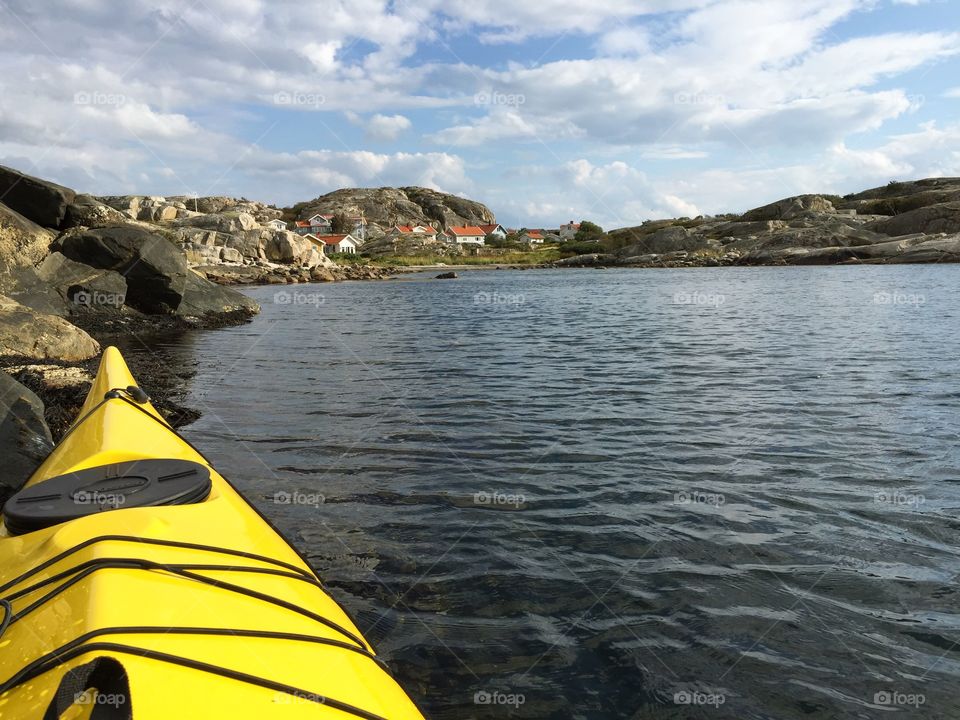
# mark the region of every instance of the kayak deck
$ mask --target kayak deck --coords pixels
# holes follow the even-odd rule
[[[199,453],[167,427],[152,406],[118,397],[103,401],[109,390],[135,385],[118,352],[108,348],[79,422],[28,482],[30,487],[46,479],[97,466],[154,458],[199,462],[210,469],[210,495],[192,504],[112,509],[21,535],[0,529],[0,597],[9,600],[12,616],[0,639],[0,714],[3,718],[42,718],[66,673],[102,657],[115,658],[126,672],[133,717],[144,720],[185,714],[189,717],[376,718],[422,718],[416,707],[387,673],[346,613],[325,591],[302,558]],[[102,688],[99,696],[86,696],[79,713],[111,698]]]

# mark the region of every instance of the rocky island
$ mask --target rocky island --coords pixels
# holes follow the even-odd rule
[[[919,263],[960,261],[960,178],[932,178],[909,182],[899,182],[845,196],[807,194],[788,198],[735,215],[654,221],[635,227],[611,231],[596,255],[560,261],[569,264],[604,264],[641,267],[735,265],[818,265],[848,263]]]

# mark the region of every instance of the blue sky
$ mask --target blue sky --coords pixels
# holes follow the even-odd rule
[[[897,179],[960,174],[960,6],[956,0],[597,0],[543,0],[530,6],[501,0],[299,2],[272,0],[73,1],[0,0],[0,162],[94,193],[225,194],[287,204],[347,186],[424,185],[486,202],[505,225],[552,226],[571,219],[592,219],[607,227],[628,226],[650,218],[738,211],[798,192],[851,192]]]

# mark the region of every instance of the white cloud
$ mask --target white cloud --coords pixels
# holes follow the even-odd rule
[[[366,128],[368,136],[373,139],[381,141],[389,141],[397,139],[401,134],[412,127],[411,121],[406,117],[400,114],[392,115],[375,114],[368,122]]]
[[[951,98],[960,98],[960,87],[956,87],[947,90],[943,93],[944,97]]]
[[[960,172],[957,161],[958,133],[954,125],[928,125],[880,142],[870,139],[887,121],[917,110],[923,102],[905,84],[917,81],[911,71],[951,59],[960,49],[956,32],[901,32],[844,39],[833,33],[837,22],[869,34],[869,25],[853,23],[859,13],[882,11],[875,0],[672,0],[544,0],[536,4],[499,0],[425,0],[419,3],[390,3],[383,0],[331,0],[320,14],[293,0],[130,0],[120,4],[106,0],[2,0],[0,6],[0,158],[83,189],[117,192],[206,192],[216,182],[215,191],[289,203],[341,185],[424,184],[463,194],[477,190],[467,172],[494,175],[522,166],[539,170],[533,181],[488,191],[509,212],[530,212],[544,224],[590,214],[608,224],[625,224],[654,216],[729,209],[802,191],[850,190],[897,177]],[[384,152],[347,149],[330,137],[340,113],[347,113]],[[524,42],[523,52],[491,47],[476,65],[459,60],[458,38],[443,31],[461,31],[485,42]],[[413,120],[440,152],[419,152]],[[100,95],[108,101],[76,104],[77,92]],[[278,97],[302,96],[314,102],[277,104]],[[643,161],[657,161],[657,179]],[[435,129],[441,112],[448,126]],[[567,166],[556,157],[581,159]],[[447,148],[465,147],[463,158]],[[791,159],[803,147],[804,160]]]
[[[574,138],[585,134],[569,120],[539,116],[535,114],[525,115],[516,110],[497,110],[487,115],[474,123],[451,127],[434,134],[430,138],[438,143],[459,146],[474,146],[505,139],[536,140],[542,138]]]

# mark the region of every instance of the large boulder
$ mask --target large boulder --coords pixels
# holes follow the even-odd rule
[[[753,209],[741,215],[741,220],[745,222],[777,220],[788,220],[811,214],[834,214],[836,210],[831,201],[820,195],[807,194],[783,199],[758,208]]]
[[[264,231],[261,236],[262,247],[267,260],[280,263],[304,266],[311,268],[323,264],[323,254],[319,252],[311,241],[295,233],[287,231]]]
[[[268,230],[252,230],[228,235],[222,244],[227,247],[237,250],[245,257],[249,259],[268,259],[265,245],[269,242],[273,235],[274,231]]]
[[[63,317],[69,315],[72,309],[72,304],[68,302],[45,280],[41,278],[36,268],[32,267],[14,267],[0,274],[0,295],[4,295],[20,304],[44,314],[51,314]]]
[[[228,233],[257,229],[259,225],[253,215],[245,212],[225,212],[217,214],[210,214],[186,217],[175,221],[176,225]]]
[[[4,204],[0,203],[0,269],[22,266],[32,266],[44,258],[49,251],[49,247],[55,237],[54,233],[42,227]]]
[[[55,290],[65,301],[81,306],[102,310],[120,310],[124,304],[127,291],[127,283],[124,276],[115,271],[96,268],[71,260],[58,251],[48,256],[37,269],[38,276]]]
[[[177,309],[176,314],[182,316],[199,316],[240,312],[252,315],[260,311],[260,306],[256,301],[232,289],[215,284],[191,271],[187,279],[186,289],[182,301]]]
[[[187,260],[175,245],[163,237],[139,227],[123,225],[93,229],[65,235],[59,242],[61,252],[70,259],[97,268],[116,271],[126,278],[127,286],[126,303],[146,313],[165,313],[175,311],[183,298],[189,271]]]
[[[8,297],[0,295],[0,356],[21,356],[38,359],[57,359],[67,361],[80,361],[96,356],[100,350],[99,344],[85,332],[60,317],[35,311]]]
[[[204,245],[188,242],[181,245],[189,265],[197,265],[214,264],[221,261],[224,248],[219,246]],[[238,252],[234,250],[230,252]]]
[[[0,455],[3,459],[3,470],[0,474],[0,505],[19,490],[53,448],[51,433],[44,419],[44,406],[36,395],[4,372],[0,372]]]
[[[891,236],[898,236],[916,233],[955,233],[960,232],[960,202],[947,202],[923,207],[869,224],[868,229]]]
[[[75,192],[65,187],[27,175],[11,168],[0,165],[0,195],[4,204],[26,218],[39,225],[50,228],[60,228],[66,214],[68,205],[75,199]]]
[[[128,219],[127,215],[87,194],[80,194],[67,207],[63,227],[68,228],[81,226],[92,227],[121,224]]]

